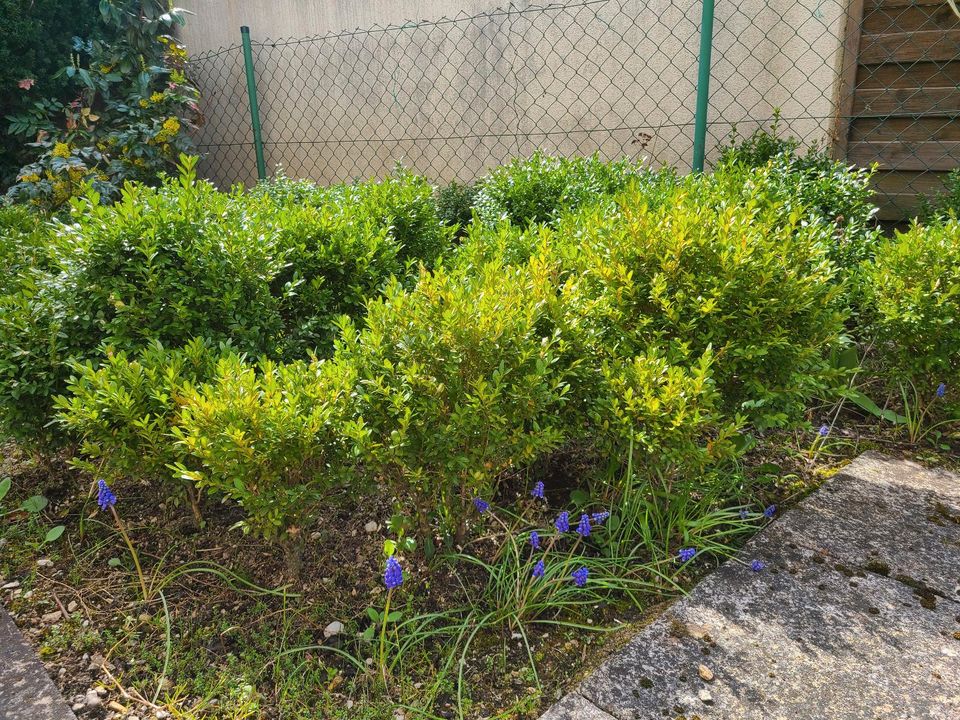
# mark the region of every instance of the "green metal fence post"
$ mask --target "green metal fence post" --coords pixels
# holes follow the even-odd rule
[[[706,136],[706,119],[708,108],[712,45],[714,18],[714,0],[703,0],[700,41],[699,64],[697,86],[696,111],[694,129],[693,172],[702,172],[704,168]]]
[[[266,179],[266,169],[264,157],[262,138],[253,62],[249,26],[241,26],[241,32],[242,44],[252,128],[258,178],[262,180]]]

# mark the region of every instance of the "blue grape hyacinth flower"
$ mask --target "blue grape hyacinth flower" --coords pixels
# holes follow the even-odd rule
[[[936,397],[942,399],[946,394],[946,384],[941,382],[938,386],[936,390]]]
[[[386,569],[384,575],[384,581],[388,590],[392,590],[401,585],[403,581],[403,574],[402,569],[396,557],[391,555],[387,560],[386,565]]]
[[[764,569],[765,565],[762,561],[756,559],[751,562],[750,566],[751,570],[755,572],[759,572]]]
[[[490,508],[490,503],[480,498],[474,498],[473,503],[475,507],[480,514],[484,513]]]
[[[591,521],[596,525],[600,525],[604,523],[610,516],[609,512],[604,511],[602,512],[594,513],[591,517]]]
[[[534,550],[539,550],[541,546],[540,541],[539,534],[536,530],[530,532],[530,544]]]
[[[763,513],[765,517],[769,518],[773,518],[777,511],[776,505],[770,505],[765,509]]]
[[[818,433],[820,437],[826,437],[829,433],[830,430],[828,426],[829,425],[823,424],[819,429]]]
[[[678,556],[681,562],[688,562],[695,556],[697,552],[695,548],[683,548],[678,551]]]
[[[589,571],[587,567],[582,567],[572,573],[572,577],[577,587],[581,587],[585,586],[589,575]]]
[[[531,492],[531,496],[535,498],[541,499],[545,499],[545,490],[543,481],[538,481],[534,486]]]
[[[555,522],[555,527],[560,533],[564,533],[570,531],[569,518],[569,513],[566,511],[562,511]]]
[[[591,532],[591,528],[590,519],[587,514],[582,514],[577,528],[577,533],[583,537],[589,537]]]
[[[97,502],[101,510],[105,511],[109,508],[114,506],[117,500],[115,495],[108,486],[105,480],[101,479],[98,482],[98,491]]]
[[[541,558],[535,565],[532,571],[532,577],[537,578],[542,578],[545,573],[545,563]]]

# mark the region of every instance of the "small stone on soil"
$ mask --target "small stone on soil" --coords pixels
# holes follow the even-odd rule
[[[713,699],[711,694],[708,690],[704,689],[699,692],[698,695],[699,698],[704,704],[709,705],[713,703]]]
[[[698,667],[698,673],[701,679],[707,682],[712,682],[715,676],[712,670],[706,666],[701,663]]]
[[[338,621],[333,621],[326,626],[323,631],[323,634],[326,639],[336,636],[343,632],[344,628],[343,624]]]

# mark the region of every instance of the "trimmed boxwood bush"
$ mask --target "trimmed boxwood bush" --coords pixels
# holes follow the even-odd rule
[[[894,382],[912,382],[923,396],[930,396],[939,383],[946,383],[953,396],[960,383],[960,220],[952,220],[928,226],[916,225],[880,245],[873,261],[864,265],[861,285],[863,318],[866,338],[874,342],[875,372]]]
[[[665,189],[674,185],[676,175],[672,170],[652,171],[642,165],[623,160],[604,163],[597,155],[586,158],[554,157],[538,152],[528,159],[516,159],[496,169],[477,183],[473,206],[484,224],[495,224],[505,220],[522,227],[535,223],[551,223],[564,213],[595,203],[603,197],[614,195],[634,182]]]
[[[177,472],[204,492],[233,501],[244,510],[243,530],[268,539],[282,540],[291,550],[290,558],[296,566],[302,525],[318,511],[319,504],[344,483],[355,448],[362,447],[364,428],[353,421],[351,399],[357,377],[351,365],[339,362],[320,361],[279,364],[266,360],[255,366],[236,355],[226,355],[219,360],[210,382],[186,392],[174,436],[196,466],[177,463]]]
[[[333,320],[341,314],[361,316],[368,297],[376,296],[392,276],[412,284],[419,264],[432,265],[450,241],[452,232],[437,217],[430,184],[403,171],[383,181],[325,188],[289,181],[250,192],[223,193],[195,177],[193,160],[186,160],[180,178],[168,179],[158,189],[130,183],[115,204],[103,205],[95,195],[73,201],[70,219],[51,226],[42,254],[49,269],[21,272],[22,283],[0,298],[0,423],[22,438],[51,434],[51,397],[64,393],[71,362],[100,361],[101,350],[108,346],[119,352],[134,353],[156,341],[176,349],[197,336],[255,356],[290,359],[329,354],[337,331]],[[15,231],[4,230],[7,237],[27,237],[21,217]]]
[[[336,357],[356,366],[359,377],[358,412],[370,434],[369,464],[419,516],[422,537],[429,537],[431,509],[444,529],[462,534],[464,519],[474,497],[490,496],[498,476],[560,446],[565,438],[559,415],[567,392],[567,369],[560,361],[565,349],[562,336],[550,328],[549,314],[556,297],[555,278],[546,268],[509,268],[493,263],[468,276],[441,270],[422,276],[415,291],[406,292],[395,282],[382,300],[371,301],[363,331],[347,321]]]

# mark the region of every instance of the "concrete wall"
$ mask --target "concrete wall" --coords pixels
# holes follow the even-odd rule
[[[195,60],[192,73],[203,93],[207,123],[198,137],[207,174],[222,184],[256,180],[239,38],[240,24],[251,28],[268,170],[281,166],[288,175],[329,182],[381,175],[400,161],[438,180],[468,180],[512,156],[528,154],[538,147],[554,152],[639,157],[689,170],[700,22],[700,0],[570,0],[543,7],[519,3],[497,12],[494,0],[185,0],[183,4],[195,13],[181,34]],[[779,107],[784,129],[807,141],[829,141],[836,111],[841,50],[848,6],[841,0],[718,0],[716,12],[708,159],[736,124],[742,134],[768,122]]]

